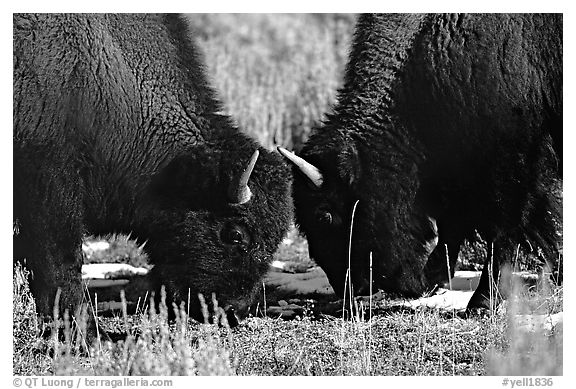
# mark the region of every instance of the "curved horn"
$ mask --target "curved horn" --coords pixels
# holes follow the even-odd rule
[[[323,181],[323,177],[319,169],[302,158],[282,147],[278,146],[277,148],[280,153],[296,166],[297,166],[304,175],[309,178],[312,183],[318,188],[322,187]]]
[[[424,246],[427,254],[425,255],[429,256],[437,246],[439,239],[438,235],[438,231],[436,219],[430,216],[427,217],[427,221],[429,224],[430,232],[432,232],[432,236],[429,237]]]
[[[246,167],[237,179],[233,179],[230,185],[228,193],[230,202],[233,204],[244,204],[248,202],[252,197],[252,193],[248,185],[249,180],[254,167],[259,156],[259,151],[255,150],[250,159]]]

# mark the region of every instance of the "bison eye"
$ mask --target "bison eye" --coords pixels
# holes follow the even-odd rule
[[[247,246],[250,242],[250,237],[245,227],[237,224],[228,224],[223,227],[220,233],[220,237],[223,243],[231,245],[238,245]]]
[[[318,212],[316,216],[317,221],[322,224],[329,225],[333,223],[333,217],[331,213],[326,211],[320,211],[322,212]]]

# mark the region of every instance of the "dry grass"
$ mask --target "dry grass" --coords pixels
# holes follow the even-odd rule
[[[463,319],[430,309],[381,311],[368,320],[365,309],[349,320],[327,316],[318,320],[309,317],[288,321],[270,318],[249,318],[232,330],[226,325],[201,324],[189,319],[182,311],[174,323],[167,322],[166,306],[161,304],[159,312],[149,309],[131,316],[100,318],[101,326],[110,334],[123,333],[127,339],[113,343],[96,337],[90,347],[82,349],[83,342],[79,342],[70,326],[64,327],[68,334],[64,340],[44,339],[39,334],[40,327],[34,312],[34,303],[27,289],[26,274],[17,266],[14,276],[14,374],[23,375],[308,375],[562,375],[562,330],[560,325],[553,330],[527,330],[516,324],[515,315],[520,307],[526,312],[552,313],[561,309],[562,290],[557,288],[547,294],[541,291],[521,294],[515,302],[505,304],[491,316]]]
[[[200,324],[189,319],[181,309],[174,322],[168,323],[166,304],[160,303],[158,312],[154,308],[154,304],[148,304],[148,309],[131,316],[122,316],[111,318],[98,318],[99,326],[98,332],[87,330],[89,320],[85,317],[71,324],[69,318],[59,319],[65,324],[60,332],[64,338],[57,339],[58,331],[51,330],[54,336],[42,336],[42,327],[36,319],[34,302],[28,289],[27,272],[18,265],[14,273],[14,350],[13,371],[15,375],[193,375],[229,375],[235,373],[230,355],[225,345],[227,341],[225,334],[231,332],[222,317],[223,326]],[[108,340],[107,336],[121,333],[125,339],[114,342]]]

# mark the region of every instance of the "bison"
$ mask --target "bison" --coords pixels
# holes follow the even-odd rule
[[[320,127],[315,129],[298,157],[283,148],[279,150],[294,163],[294,198],[297,222],[308,240],[310,254],[325,271],[336,292],[343,295],[348,268],[354,292],[361,294],[369,290],[371,275],[374,288],[409,296],[420,296],[448,279],[447,256],[452,274],[462,244],[479,234],[488,244],[488,253],[479,284],[468,305],[468,309],[488,307],[489,267],[498,278],[500,265],[514,256],[518,245],[532,247],[546,257],[554,257],[561,242],[558,232],[562,217],[561,198],[557,194],[562,174],[562,14],[486,15],[395,14],[391,15],[362,15],[358,19],[343,86],[338,95],[337,104]],[[370,274],[369,259],[372,252],[373,268]],[[351,214],[357,200],[354,221]]]
[[[221,105],[206,78],[199,51],[192,41],[187,21],[179,15],[17,14],[13,16],[13,83],[14,219],[19,231],[14,238],[15,258],[25,259],[31,273],[31,287],[39,315],[51,316],[57,290],[61,289],[60,308],[78,312],[82,297],[81,270],[82,263],[81,240],[85,234],[127,233],[145,243],[153,267],[152,276],[156,286],[165,285],[169,301],[180,302],[190,298],[191,316],[202,319],[198,294],[216,293],[220,306],[230,306],[241,314],[246,311],[274,252],[288,229],[292,219],[291,172],[281,157],[266,150],[236,128],[230,118],[221,113]]]

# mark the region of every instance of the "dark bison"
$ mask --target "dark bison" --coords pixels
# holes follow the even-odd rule
[[[268,152],[238,130],[227,116],[220,113],[221,107],[206,79],[198,50],[191,40],[186,21],[178,15],[39,15],[21,14],[13,17],[14,112],[13,123],[14,174],[14,216],[19,230],[14,239],[16,258],[25,258],[31,273],[31,287],[40,314],[51,315],[57,289],[61,288],[61,309],[78,309],[82,296],[81,271],[82,260],[81,241],[84,234],[128,233],[144,242],[154,267],[152,272],[156,285],[164,285],[173,301],[184,301],[191,295],[191,315],[201,318],[197,294],[216,294],[221,306],[230,305],[241,313],[250,302],[273,254],[288,228],[292,216],[290,173],[281,157]]]
[[[336,106],[323,125],[314,131],[298,157],[281,149],[297,166],[294,187],[296,219],[308,239],[310,254],[326,272],[335,292],[343,294],[348,263],[348,245],[353,205],[359,199],[354,220],[350,252],[351,280],[357,293],[367,292],[369,284],[369,255],[373,252],[373,285],[385,291],[415,296],[423,294],[448,278],[447,255],[452,272],[462,243],[479,233],[489,244],[487,263],[493,258],[494,275],[498,275],[499,264],[515,255],[518,246],[527,243],[545,256],[554,257],[561,238],[556,232],[561,221],[561,202],[554,190],[562,171],[562,15],[519,15],[401,15],[390,15],[364,15],[359,18],[342,89]],[[487,306],[489,267],[485,265],[479,286],[469,304],[469,308]]]

